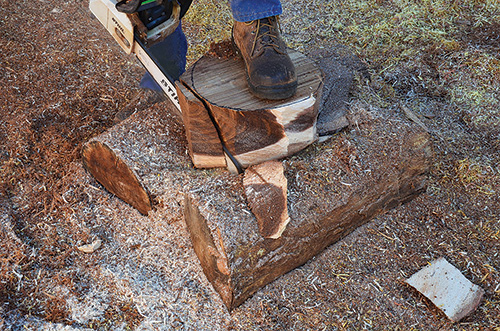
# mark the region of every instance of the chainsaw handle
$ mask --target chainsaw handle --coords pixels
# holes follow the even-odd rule
[[[168,36],[173,33],[178,26],[180,22],[181,14],[181,7],[176,1],[172,1],[172,9],[170,17],[164,22],[160,24],[149,30],[139,16],[140,15],[136,12],[127,15],[133,25],[136,32],[136,36],[145,46],[149,47],[162,41]]]
[[[172,14],[168,20],[155,27],[147,32],[147,39],[145,44],[149,46],[153,45],[163,40],[168,36],[173,33],[178,26],[180,22],[181,7],[176,1],[172,1],[173,6],[172,9]]]

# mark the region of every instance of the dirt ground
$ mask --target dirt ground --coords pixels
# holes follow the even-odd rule
[[[402,105],[415,113],[431,134],[436,154],[425,194],[371,221],[302,266],[263,288],[230,315],[200,269],[180,215],[175,209],[167,221],[154,214],[146,222],[108,193],[81,167],[80,154],[82,144],[112,126],[115,114],[137,100],[139,81],[144,71],[135,58],[125,55],[89,11],[87,1],[2,1],[0,8],[0,304],[0,329],[11,330],[344,330],[500,330],[500,62],[500,6],[494,1],[470,1],[470,12],[496,12],[497,16],[471,23],[468,17],[454,17],[454,28],[435,35],[444,36],[439,48],[426,38],[416,47],[411,35],[406,36],[408,52],[375,55],[369,52],[380,36],[365,29],[371,22],[360,19],[358,26],[332,22],[324,9],[334,5],[327,1],[311,1],[308,6],[299,6],[300,1],[282,1],[288,12],[282,19],[285,39],[292,46],[308,54],[338,42],[352,48],[367,67],[371,77],[358,73],[351,93],[352,105],[364,104],[371,110],[398,113]],[[403,284],[405,279],[441,255],[458,268],[469,280],[485,289],[485,297],[477,311],[453,325],[436,307]],[[228,31],[228,12],[219,23],[207,14],[198,20],[188,16],[185,26],[191,45],[190,61],[202,52],[215,33],[221,39],[228,36],[217,29]],[[76,247],[102,237],[105,248],[93,254],[83,254]],[[192,8],[193,15],[205,12],[204,6],[228,9],[214,1],[201,1]],[[397,3],[392,1],[371,1],[371,11],[381,13]],[[411,16],[399,11],[391,21],[402,21],[400,30]],[[337,139],[348,139],[349,131],[340,133]],[[468,12],[465,4],[452,10]],[[437,20],[440,8],[432,8]],[[366,8],[358,7],[361,18]]]

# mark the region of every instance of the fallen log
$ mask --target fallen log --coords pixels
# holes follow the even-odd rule
[[[432,152],[428,134],[419,126],[393,114],[375,113],[372,118],[363,108],[352,107],[350,132],[343,133],[322,143],[315,143],[299,153],[281,161],[288,186],[287,200],[289,221],[279,239],[267,239],[260,234],[257,220],[247,204],[243,182],[243,175],[235,176],[222,169],[198,170],[192,165],[182,124],[167,111],[173,107],[168,104],[157,104],[146,112],[135,114],[88,143],[84,149],[83,158],[85,167],[109,190],[145,214],[153,208],[158,213],[168,214],[174,208],[183,208],[185,221],[204,272],[229,309],[235,308],[264,285],[307,261],[326,247],[376,216],[411,199],[424,189],[426,176],[432,156]],[[140,196],[146,207],[126,198],[131,196]],[[126,190],[132,189],[123,199],[115,188]],[[133,194],[134,189],[145,193]]]
[[[256,220],[246,209],[245,202],[240,198],[241,190],[236,184],[225,183],[226,190],[206,188],[201,192],[185,195],[185,220],[192,237],[193,244],[205,273],[229,309],[235,308],[263,286],[285,273],[301,265],[328,246],[337,241],[374,217],[413,198],[425,188],[425,175],[429,168],[432,152],[428,134],[417,127],[398,119],[377,116],[369,125],[365,124],[338,138],[310,147],[298,155],[285,159],[283,163],[288,181],[288,201],[290,221],[279,239],[266,239],[259,234]]]

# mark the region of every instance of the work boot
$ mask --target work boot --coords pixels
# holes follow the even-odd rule
[[[232,35],[234,43],[243,58],[245,63],[246,77],[251,92],[259,98],[276,100],[289,98],[295,94],[297,87],[297,78],[294,66],[290,58],[287,53],[286,46],[280,35],[278,25],[278,18],[275,16],[247,22],[234,22]]]

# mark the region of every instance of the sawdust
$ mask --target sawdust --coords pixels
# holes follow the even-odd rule
[[[158,192],[156,204],[172,212],[167,220],[154,212],[147,219],[102,189],[81,167],[78,154],[84,142],[111,127],[115,114],[135,96],[143,68],[133,59],[125,55],[88,11],[86,2],[20,1],[4,3],[0,8],[0,46],[2,65],[0,72],[0,193],[0,261],[0,329],[108,330],[144,329],[249,330],[357,330],[361,329],[486,330],[500,327],[499,232],[500,142],[494,96],[499,56],[495,38],[499,25],[467,27],[458,45],[450,42],[445,50],[428,49],[426,61],[399,64],[389,52],[382,54],[388,61],[384,69],[377,63],[370,68],[378,73],[370,82],[359,76],[351,98],[362,101],[348,107],[365,107],[367,115],[382,107],[388,114],[400,112],[400,102],[413,111],[431,132],[437,155],[426,192],[417,199],[370,222],[301,267],[272,282],[230,315],[200,269],[179,210],[174,192]],[[474,314],[454,326],[425,300],[404,286],[403,280],[438,256],[444,256],[471,280],[486,290],[485,301]],[[311,2],[306,11],[299,1],[283,1],[289,14],[282,19],[285,38],[303,51],[332,46],[330,41],[355,38],[359,27],[330,23],[330,13],[315,8],[330,2]],[[333,138],[332,156],[346,174],[356,172],[356,151],[349,144],[349,130]],[[76,247],[101,239],[102,247],[92,254],[80,253]],[[353,116],[350,131],[369,124],[368,118]],[[307,180],[307,165],[293,165],[293,169]],[[367,63],[375,60],[376,52],[361,55]],[[362,48],[368,41],[360,37],[352,46]],[[483,88],[461,90],[462,82]],[[386,123],[397,131],[397,120]],[[314,40],[318,26],[326,27]],[[194,34],[193,21],[186,29]],[[217,191],[217,181],[210,183]]]
[[[207,53],[210,56],[216,57],[222,59],[226,59],[237,56],[237,53],[235,49],[232,44],[231,40],[224,40],[222,41],[217,43],[213,42],[210,46],[210,48]]]

